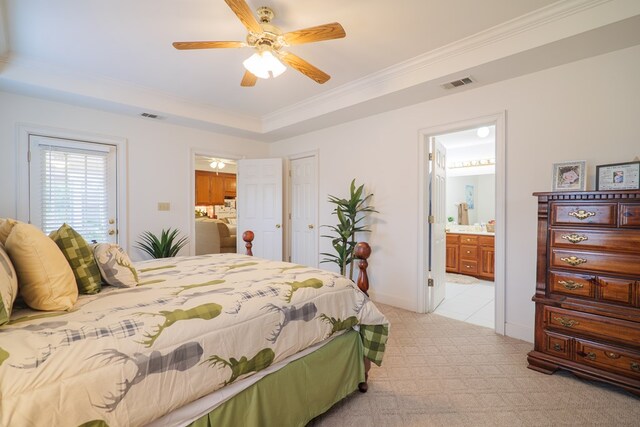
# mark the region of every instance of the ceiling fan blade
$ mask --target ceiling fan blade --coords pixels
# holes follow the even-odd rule
[[[258,78],[250,72],[246,71],[242,79],[241,84],[242,87],[251,87],[255,86],[256,83]]]
[[[256,19],[247,3],[243,0],[224,0],[227,4],[237,16],[245,27],[250,31],[256,33],[262,33],[262,28]]]
[[[286,33],[283,35],[287,44],[294,45],[315,42],[343,38],[347,35],[346,34],[342,26],[338,23],[327,24]]]
[[[285,52],[280,58],[290,66],[313,80],[320,84],[324,83],[330,79],[330,76],[322,71],[301,58],[289,52]]]
[[[191,42],[176,42],[172,43],[173,47],[179,50],[200,49],[223,48],[238,48],[246,46],[246,44],[242,42],[236,41],[195,41]]]

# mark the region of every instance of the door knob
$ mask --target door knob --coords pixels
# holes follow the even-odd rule
[[[115,230],[114,229],[110,229],[108,232],[109,235],[113,235],[115,234]]]
[[[113,219],[109,219],[108,223],[110,224],[114,224],[115,222],[115,220]]]
[[[308,227],[310,229],[314,229],[314,225],[313,224],[309,224]]]
[[[279,228],[280,230],[281,226],[280,224],[276,224],[275,226],[278,230]]]

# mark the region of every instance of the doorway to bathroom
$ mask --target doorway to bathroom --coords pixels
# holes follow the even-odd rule
[[[418,312],[431,312],[493,328],[498,334],[504,334],[505,303],[505,199],[506,195],[505,174],[505,111],[496,114],[430,127],[419,132],[419,218],[418,229],[420,237],[418,249],[419,253],[418,277],[422,278],[418,291]],[[485,193],[492,188],[494,193]]]
[[[446,253],[445,296],[434,312],[440,315],[491,328],[495,327],[495,155],[495,125],[490,125],[439,135],[434,138],[447,150],[446,172],[445,210],[446,214]]]

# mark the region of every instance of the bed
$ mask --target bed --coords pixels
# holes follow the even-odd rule
[[[219,254],[136,262],[140,285],[126,289],[106,287],[97,295],[82,295],[71,312],[39,312],[24,308],[15,309],[8,324],[0,327],[0,426],[62,425],[66,426],[211,425],[303,425],[355,390],[365,379],[366,361],[381,363],[388,331],[388,321],[361,290],[352,282],[335,273],[278,261],[272,261],[239,254]]]

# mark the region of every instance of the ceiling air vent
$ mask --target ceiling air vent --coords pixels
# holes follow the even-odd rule
[[[145,113],[141,113],[141,116],[146,118],[157,119],[158,117],[158,115],[144,112]]]
[[[468,76],[461,79],[452,81],[444,84],[441,86],[446,89],[451,89],[462,86],[470,84],[475,82],[474,81],[470,76]]]

